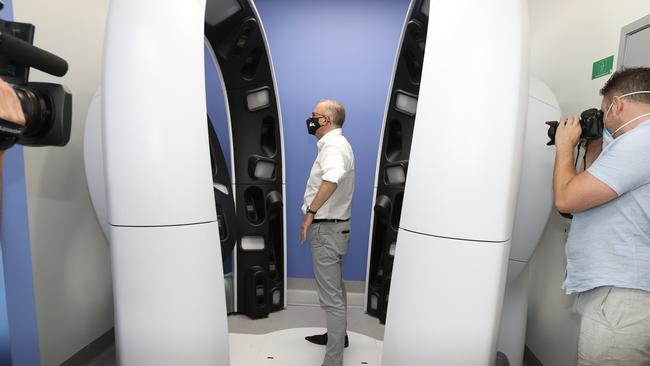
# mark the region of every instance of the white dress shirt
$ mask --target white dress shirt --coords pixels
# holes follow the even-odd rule
[[[354,190],[354,155],[351,146],[342,133],[342,129],[338,128],[327,133],[317,142],[318,154],[312,167],[306,187],[302,209],[304,214],[316,195],[323,180],[337,184],[337,188],[328,200],[319,208],[315,219],[349,219],[351,215],[351,203]]]

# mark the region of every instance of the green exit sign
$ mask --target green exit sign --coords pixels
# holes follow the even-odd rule
[[[593,63],[592,74],[592,80],[603,76],[608,75],[612,72],[614,56],[613,55]]]

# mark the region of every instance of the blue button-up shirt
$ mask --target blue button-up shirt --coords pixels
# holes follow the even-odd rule
[[[596,178],[609,186],[618,194],[617,198],[604,204],[579,213],[575,213],[566,246],[567,266],[567,275],[564,285],[566,293],[581,292],[602,286],[612,286],[650,291],[650,119],[617,138],[605,147],[598,158],[587,171]]]

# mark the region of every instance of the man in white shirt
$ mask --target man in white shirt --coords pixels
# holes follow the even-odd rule
[[[346,293],[342,275],[342,257],[347,254],[350,237],[351,204],[354,188],[354,155],[350,145],[342,133],[342,128],[345,118],[345,110],[342,104],[333,100],[323,100],[316,105],[307,123],[308,133],[317,136],[318,155],[312,167],[305,191],[302,210],[305,215],[301,228],[300,237],[301,244],[307,239],[308,233],[311,238],[313,265],[321,306],[326,312],[327,334],[305,337],[309,342],[320,344],[327,344],[323,366],[343,366],[343,348],[347,345]]]

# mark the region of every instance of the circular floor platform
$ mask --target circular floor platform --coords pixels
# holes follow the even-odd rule
[[[231,366],[321,366],[325,350],[324,346],[315,345],[306,341],[304,337],[309,335],[326,333],[324,328],[296,328],[282,330],[262,335],[233,333],[229,333]],[[344,366],[380,366],[381,353],[383,342],[355,332],[348,332],[350,346],[344,350]]]

